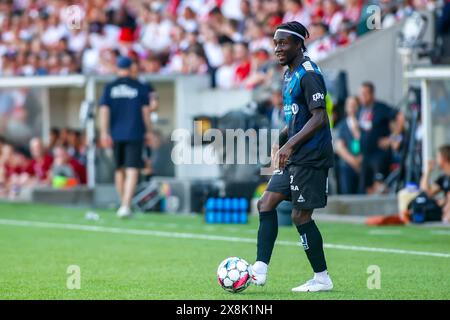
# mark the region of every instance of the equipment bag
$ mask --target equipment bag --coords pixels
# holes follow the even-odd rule
[[[442,215],[442,208],[438,205],[436,201],[428,196],[425,192],[422,192],[407,206],[411,213],[411,223],[421,223],[429,221],[441,221]]]

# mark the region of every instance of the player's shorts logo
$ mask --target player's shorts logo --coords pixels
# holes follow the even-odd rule
[[[294,115],[298,113],[299,109],[299,106],[295,103],[293,103],[291,107],[292,113],[293,115],[294,113]]]
[[[306,201],[302,194],[301,193],[297,201],[298,202],[305,202]]]

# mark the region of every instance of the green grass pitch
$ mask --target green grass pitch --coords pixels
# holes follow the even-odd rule
[[[326,244],[403,250],[407,253],[416,250],[419,254],[406,254],[387,252],[357,251],[329,246],[325,249],[329,270],[336,288],[331,292],[319,293],[293,293],[289,290],[309,279],[312,273],[303,250],[291,243],[298,241],[298,235],[294,227],[281,227],[270,268],[268,283],[263,287],[251,286],[240,294],[231,294],[221,289],[216,281],[215,275],[218,264],[226,257],[239,256],[253,264],[256,250],[255,242],[258,222],[256,217],[251,217],[249,225],[206,225],[201,216],[140,214],[129,220],[118,220],[113,211],[99,210],[100,221],[85,220],[86,210],[44,205],[9,203],[0,203],[0,299],[299,299],[450,299],[450,228],[412,226],[375,228],[362,225],[317,221]],[[79,265],[81,273],[81,288],[69,290],[66,286],[68,277],[67,268],[71,265]],[[381,289],[368,289],[368,266],[379,266]],[[444,253],[443,257],[423,255],[419,252]],[[185,237],[170,237],[171,233],[184,233]],[[223,237],[210,239],[206,235]],[[235,241],[229,241],[232,236]]]

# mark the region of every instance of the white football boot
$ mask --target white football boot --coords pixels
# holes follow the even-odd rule
[[[132,212],[130,208],[126,206],[122,206],[118,209],[117,214],[117,216],[120,218],[127,218],[131,216],[132,214]]]
[[[316,277],[297,287],[293,288],[292,287],[292,292],[314,292],[325,291],[329,291],[333,289],[333,284],[330,277],[329,276],[327,277],[323,277],[319,279]]]
[[[250,266],[251,272],[251,283],[257,286],[264,286],[266,282],[267,276],[267,264],[266,264],[262,262],[258,261],[254,263],[256,264]]]

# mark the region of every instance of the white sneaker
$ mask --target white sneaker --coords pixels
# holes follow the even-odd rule
[[[118,209],[117,214],[117,216],[120,218],[127,218],[131,216],[132,214],[132,212],[130,208],[126,206],[122,206]]]
[[[256,273],[258,272],[254,271],[253,266],[250,266],[251,270],[251,283],[252,283],[257,286],[264,286],[265,283],[267,278],[267,273]]]
[[[302,285],[294,288],[292,288],[292,292],[314,292],[325,291],[329,291],[333,289],[333,284],[330,278],[326,279],[328,280],[322,280],[312,279],[308,281]]]

